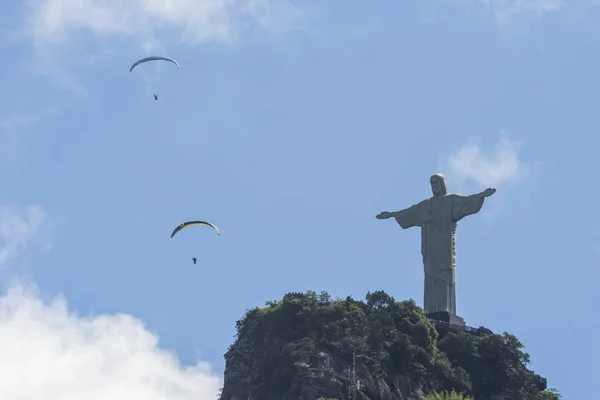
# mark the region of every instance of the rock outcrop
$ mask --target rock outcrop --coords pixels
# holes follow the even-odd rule
[[[330,399],[393,400],[421,400],[421,396],[434,392],[454,389],[478,400],[506,399],[511,400],[543,400],[560,398],[546,390],[546,380],[526,368],[530,356],[520,350],[524,346],[513,336],[506,333],[498,335],[482,327],[470,332],[445,330],[432,324],[423,311],[412,301],[397,302],[382,291],[367,294],[366,303],[350,298],[332,300],[327,293],[318,294],[310,291],[306,293],[288,293],[281,301],[267,302],[266,307],[250,309],[236,324],[238,336],[225,355],[226,369],[220,400],[315,400],[321,397]]]

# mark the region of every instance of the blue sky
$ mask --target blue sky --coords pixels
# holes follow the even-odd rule
[[[276,0],[199,1],[189,0],[158,1],[42,0],[0,4],[0,50],[6,55],[0,74],[0,273],[4,291],[0,303],[0,368],[5,371],[0,390],[12,399],[131,399],[214,399],[222,380],[223,354],[233,339],[235,321],[248,309],[291,291],[328,290],[333,296],[363,298],[367,291],[383,289],[399,300],[413,298],[422,306],[423,282],[419,229],[402,230],[393,220],[375,220],[380,211],[402,209],[430,196],[429,175],[442,171],[451,192],[475,193],[492,186],[498,189],[478,213],[459,222],[457,242],[458,313],[470,324],[516,334],[532,357],[532,367],[569,399],[587,398],[590,382],[597,377],[599,313],[600,231],[594,202],[600,192],[595,177],[599,122],[597,108],[599,53],[598,10],[593,2],[452,0],[445,2],[287,2]],[[221,236],[200,227],[168,238],[177,223],[192,219],[208,220],[221,228]],[[129,73],[133,61],[150,54],[168,55],[180,61],[181,70],[167,63],[148,63]]]

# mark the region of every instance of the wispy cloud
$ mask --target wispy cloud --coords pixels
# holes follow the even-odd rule
[[[12,131],[25,129],[41,121],[43,119],[55,115],[58,111],[54,109],[49,109],[28,114],[11,116],[12,117],[7,117],[0,120],[0,129]]]
[[[30,128],[47,118],[58,114],[58,109],[49,109],[27,114],[10,116],[11,117],[0,118],[0,162],[4,163],[13,161],[18,152],[21,141],[21,136]]]
[[[448,175],[452,176],[453,181],[461,185],[470,181],[488,187],[492,187],[516,182],[526,177],[531,171],[531,166],[523,162],[519,156],[522,143],[509,137],[507,133],[503,131],[493,151],[484,151],[479,138],[472,138],[462,147],[453,153],[442,163],[445,170],[449,170]]]
[[[105,50],[96,50],[110,44],[131,45],[146,53],[162,51],[170,44],[184,44],[192,47],[206,42],[235,43],[245,31],[253,27],[271,33],[302,28],[307,12],[287,0],[110,0],[26,0],[26,17],[23,33],[33,44],[37,61],[34,65],[38,72],[54,77],[58,82],[81,96],[86,96],[85,88],[68,72],[63,61],[67,57],[70,69],[77,65],[69,54],[78,49],[77,63],[88,63]],[[81,46],[82,38],[86,41],[85,46]]]
[[[5,205],[0,205],[0,268],[5,267],[9,262],[17,257],[33,243],[37,240],[43,238],[43,224],[48,220],[48,216],[41,206],[35,205],[26,207],[22,213],[15,212],[13,209]]]
[[[264,29],[283,28],[282,22],[289,23],[288,27],[293,28],[303,14],[299,8],[284,0],[133,0],[129,1],[115,0],[28,0],[27,31],[32,38],[50,43],[65,43],[74,38],[72,35],[78,31],[88,31],[98,37],[128,37],[138,41],[139,45],[148,45],[148,42],[160,41],[162,35],[171,31],[177,33],[178,39],[189,44],[197,44],[207,42],[229,42],[236,39],[241,30],[249,23],[254,23]]]
[[[15,283],[0,300],[0,370],[2,374],[0,381],[0,392],[3,398],[14,400],[103,400],[107,399],[116,400],[214,400],[222,383],[221,378],[215,374],[208,363],[202,362],[190,367],[182,366],[174,355],[158,347],[158,338],[146,329],[141,321],[129,315],[120,314],[79,317],[70,312],[64,298],[57,297],[48,302],[44,302],[34,287]]]
[[[538,185],[532,178],[540,178],[543,165],[537,161],[533,162],[524,161],[521,155],[522,141],[511,138],[506,131],[501,131],[499,139],[492,148],[485,149],[480,138],[474,137],[470,139],[462,146],[442,160],[439,165],[441,170],[448,178],[450,192],[459,193],[475,193],[489,187],[499,189],[487,206],[485,216],[492,219],[498,216],[508,203],[525,212],[533,207],[529,200],[533,195]],[[513,190],[518,185],[522,196],[512,196]],[[529,185],[519,185],[525,182]]]
[[[501,27],[513,26],[524,22],[527,23],[533,20],[537,20],[545,14],[562,10],[573,4],[562,0],[476,0],[480,3],[490,8],[494,14],[497,21]]]

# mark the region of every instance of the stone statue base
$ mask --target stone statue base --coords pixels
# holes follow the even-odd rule
[[[439,311],[437,312],[433,312],[428,314],[429,318],[434,320],[443,322],[447,323],[451,325],[466,326],[466,324],[463,318],[455,314],[445,311]]]

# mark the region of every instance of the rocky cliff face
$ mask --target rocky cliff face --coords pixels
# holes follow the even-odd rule
[[[237,323],[238,337],[226,354],[225,380],[220,400],[314,400],[321,398],[375,400],[421,400],[421,396],[435,391],[456,389],[479,400],[489,399],[532,400],[557,399],[546,392],[546,381],[526,368],[529,356],[520,350],[522,346],[511,334],[496,335],[485,329],[475,332],[438,332],[420,308],[413,301],[398,302],[383,292],[368,293],[366,303],[349,298],[333,300],[325,293],[289,293],[280,301],[267,303],[266,307],[249,310]]]
[[[228,361],[221,400],[265,400],[269,399],[292,400],[314,400],[321,397],[340,399],[354,398],[359,399],[394,399],[421,400],[422,389],[411,382],[409,377],[398,374],[390,377],[377,376],[361,363],[359,358],[352,380],[352,362],[330,352],[322,351],[315,354],[305,353],[301,344],[291,343],[286,350],[297,355],[297,359],[290,365],[282,365],[274,367],[289,371],[294,376],[275,383],[282,385],[281,389],[270,386],[271,394],[265,386],[269,384],[254,372],[260,357],[248,346],[240,346]]]

